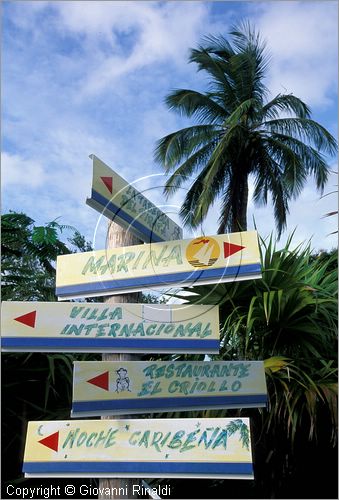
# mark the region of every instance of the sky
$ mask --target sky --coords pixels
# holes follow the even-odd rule
[[[251,21],[266,39],[271,59],[265,82],[272,95],[291,92],[305,101],[311,108],[313,117],[337,137],[337,75],[338,65],[337,42],[337,2],[325,1],[200,2],[194,1],[148,2],[138,1],[34,1],[3,1],[2,10],[2,212],[23,211],[41,225],[58,218],[59,223],[75,226],[98,249],[104,248],[107,222],[85,203],[91,189],[92,165],[89,155],[93,153],[127,180],[177,222],[181,223],[178,215],[185,188],[165,202],[162,190],[166,178],[152,157],[156,141],[167,134],[193,123],[168,110],[164,102],[165,96],[175,88],[206,89],[206,77],[192,64],[188,64],[189,49],[199,46],[203,36],[211,34],[227,36],[231,26],[245,19]],[[330,235],[337,227],[336,217],[324,218],[324,214],[337,209],[337,159],[329,158],[329,164],[332,172],[322,198],[311,178],[298,199],[291,203],[287,228],[277,246],[282,246],[291,232],[295,229],[294,245],[310,240],[313,250],[333,248],[337,243],[337,235]],[[256,208],[251,201],[248,208],[248,229],[255,227],[263,238],[275,232],[272,206]],[[215,203],[199,231],[184,230],[184,237],[216,234],[219,205]]]

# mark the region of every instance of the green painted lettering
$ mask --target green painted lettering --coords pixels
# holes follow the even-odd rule
[[[235,380],[232,384],[231,388],[232,392],[236,392],[240,389],[242,385],[240,381],[239,380]]]
[[[108,436],[107,441],[105,443],[104,448],[107,448],[113,446],[115,443],[116,434],[118,431],[118,429],[113,429]]]
[[[88,436],[87,433],[88,432],[83,431],[79,436],[76,444],[78,446],[76,447],[80,447],[86,440]]]
[[[197,435],[200,431],[200,429],[198,429],[194,431],[190,433],[189,433],[181,449],[180,448],[180,453],[184,452],[190,449],[195,447],[195,445],[190,443],[196,441],[196,437]]]
[[[104,256],[100,257],[96,262],[94,256],[91,256],[88,260],[83,269],[81,273],[85,276],[88,272],[96,274],[98,273],[99,269],[103,263],[105,258]]]
[[[88,437],[86,443],[86,447],[90,447],[93,446],[92,440],[96,438],[98,434],[97,432],[92,432]]]
[[[162,259],[162,264],[164,267],[168,267],[172,260],[175,261],[175,264],[180,265],[182,264],[181,246],[177,245],[172,248],[172,249],[169,255],[166,257]]]
[[[70,318],[76,318],[79,314],[84,308],[84,307],[79,306],[81,307],[74,306],[76,307],[73,307],[70,314]]]
[[[181,438],[185,435],[185,431],[183,430],[181,430],[176,432],[168,445],[169,448],[174,449],[178,448],[182,446],[182,443]]]
[[[208,336],[212,335],[212,331],[210,325],[212,324],[208,323],[205,327],[201,333],[200,337],[203,338],[207,337]]]
[[[91,324],[84,326],[85,336],[88,336],[91,332],[94,329],[99,325],[96,323],[92,323],[94,324]]]
[[[212,426],[212,428],[206,428],[206,430],[204,430],[199,440],[198,445],[199,447],[202,442],[203,442],[205,446],[205,449],[208,449],[211,445],[218,433],[220,429],[219,427],[215,428],[215,430]],[[210,438],[208,440],[208,432],[213,430],[213,432]]]
[[[137,269],[141,259],[143,256],[145,252],[146,251],[141,251],[137,257],[137,258],[134,263],[132,267],[132,271],[133,270]]]
[[[154,432],[153,438],[152,440],[151,447],[154,446],[158,452],[161,452],[161,450],[158,444],[161,440],[163,436],[163,434],[160,430],[159,432]]]
[[[151,336],[154,335],[155,331],[157,327],[157,324],[153,323],[155,324],[152,324],[148,326],[147,326],[146,330],[146,334],[147,336]]]
[[[135,446],[137,443],[138,439],[134,439],[138,437],[137,436],[141,434],[141,431],[136,431],[130,436],[129,440],[129,444],[132,444],[130,445]]]
[[[100,314],[98,318],[97,317],[97,321],[101,321],[106,319],[108,318],[108,314],[107,314],[109,310],[108,308],[105,308]]]
[[[146,377],[155,378],[155,371],[157,367],[157,364],[154,364],[147,366],[143,371]]]
[[[65,448],[70,441],[69,447],[72,448],[77,435],[79,433],[80,429],[81,428],[77,428],[77,429],[69,431],[65,440],[62,446],[62,448]]]
[[[212,449],[214,449],[219,446],[223,446],[226,451],[227,447],[227,430],[223,429],[218,436],[215,441],[213,445],[212,444]]]
[[[121,325],[118,323],[115,323],[111,324],[110,330],[108,334],[108,336],[116,337],[116,333],[119,329]]]
[[[147,448],[148,448],[150,435],[150,431],[148,430],[146,431],[145,431],[140,440],[138,444],[138,446],[142,446],[143,445]]]
[[[105,336],[106,332],[105,331],[106,327],[109,327],[109,323],[99,324],[98,326],[98,329],[96,335],[96,337],[103,336]]]
[[[88,316],[88,320],[92,320],[93,319],[95,320],[97,317],[98,309],[96,308],[92,310],[90,315]]]
[[[128,263],[135,257],[135,253],[133,252],[126,252],[128,253],[119,256],[118,259],[119,262],[117,268],[117,272],[119,272],[123,271],[127,273],[128,271]]]
[[[109,316],[111,320],[121,320],[122,318],[122,307],[115,307],[114,310],[109,313]]]

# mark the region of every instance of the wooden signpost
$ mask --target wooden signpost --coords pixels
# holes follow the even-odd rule
[[[185,240],[168,241],[164,243],[147,244],[89,252],[59,256],[57,260],[56,293],[60,301],[74,298],[110,295],[137,291],[149,288],[155,289],[167,286],[189,286],[261,278],[261,270],[258,240],[256,230],[210,237],[206,236]]]
[[[72,416],[77,417],[126,414],[183,410],[258,407],[267,406],[267,393],[263,361],[234,361],[230,362],[216,361],[197,362],[193,361],[172,362],[154,361],[117,361],[115,362],[75,362],[73,374],[73,393]]]
[[[99,303],[87,303],[13,302],[2,302],[1,327],[2,334],[1,345],[3,351],[85,352],[174,353],[217,353],[219,349],[219,306],[148,304],[122,303],[107,304]]]
[[[56,293],[60,301],[86,297],[105,296],[105,304],[79,302],[67,303],[8,302],[2,305],[2,350],[17,351],[78,352],[103,352],[103,362],[74,362],[74,373],[72,417],[101,415],[102,420],[42,421],[28,423],[23,469],[26,477],[99,477],[101,486],[108,486],[109,493],[98,494],[100,498],[117,498],[110,493],[116,485],[120,493],[123,482],[114,478],[127,478],[123,498],[135,498],[140,477],[253,479],[249,418],[127,419],[118,415],[165,411],[266,406],[267,398],[263,362],[245,361],[172,361],[130,361],[134,353],[217,353],[219,348],[219,306],[135,304],[139,297],[134,293],[142,290],[210,284],[261,278],[261,269],[257,233],[252,231],[182,240],[182,231],[176,224],[134,188],[95,156],[91,155],[93,162],[93,179],[92,192],[87,204],[110,219],[108,243],[106,250],[59,256],[57,260]],[[137,238],[147,243],[141,245]]]
[[[91,197],[85,201],[88,205],[129,231],[133,232],[138,238],[147,243],[182,239],[182,229],[164,213],[130,184],[93,154],[89,156],[93,161],[93,176]]]
[[[221,418],[215,419],[157,419],[53,421],[29,422],[28,426],[23,468],[26,477],[160,477],[253,479],[253,471],[250,440],[249,418]]]

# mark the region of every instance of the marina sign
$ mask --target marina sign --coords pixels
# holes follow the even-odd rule
[[[93,161],[93,176],[91,197],[86,200],[87,205],[134,233],[138,238],[147,243],[181,239],[182,237],[182,229],[170,218],[130,184],[93,154],[89,156]]]
[[[256,407],[266,406],[267,398],[264,365],[262,361],[201,361],[166,362],[162,361],[121,361],[93,362],[74,362],[72,417],[78,417],[123,414],[129,414],[166,411],[229,408]]]
[[[117,304],[75,302],[71,303],[35,302],[13,302],[2,302],[1,327],[2,334],[1,345],[3,351],[85,352],[178,353],[219,353],[219,306],[185,305],[115,303]]]
[[[251,451],[249,418],[200,418],[198,419],[158,419],[47,421],[29,422],[24,456],[23,471],[26,477],[138,477],[161,477],[253,479],[253,469]]]
[[[190,286],[252,279],[261,277],[261,270],[258,240],[256,231],[244,232],[212,236],[204,236],[192,239],[171,241],[163,243],[146,244],[58,256],[57,260],[56,291],[59,300],[66,300],[74,298],[110,295],[138,291],[151,288],[156,289],[172,286]]]

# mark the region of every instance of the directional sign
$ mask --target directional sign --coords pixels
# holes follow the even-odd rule
[[[14,302],[2,302],[1,326],[2,334],[1,342],[2,350],[11,351],[77,352],[188,353],[217,353],[219,349],[219,306],[148,304],[112,304],[86,303]]]
[[[164,213],[120,176],[94,155],[89,155],[93,160],[93,180],[91,197],[85,201],[88,205],[125,228],[132,232],[143,241],[148,242],[146,243],[180,239],[182,238],[182,229]]]
[[[261,407],[267,405],[267,392],[265,380],[264,365],[262,361],[202,362],[187,361],[181,362],[146,361],[112,361],[107,362],[74,362],[73,395],[72,416],[76,417],[119,414],[125,414],[181,410],[253,407]]]
[[[164,477],[183,477],[253,479],[253,473],[250,438],[249,418],[202,418],[198,419],[158,419],[51,421],[29,422],[28,426],[23,468],[26,477]]]
[[[187,240],[168,241],[164,243],[147,244],[59,256],[57,260],[56,293],[60,301],[72,298],[118,294],[142,290],[146,288],[162,288],[175,285],[188,286],[261,278],[261,269],[257,233],[252,231],[209,237],[205,236]]]

